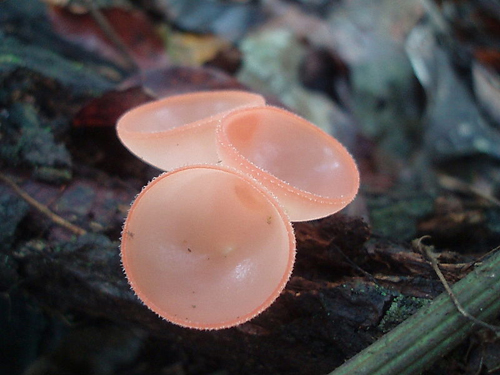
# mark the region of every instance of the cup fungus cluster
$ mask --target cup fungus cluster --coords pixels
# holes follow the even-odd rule
[[[251,319],[271,305],[281,292],[290,277],[295,257],[295,240],[291,221],[305,221],[330,215],[345,207],[356,195],[359,185],[359,176],[354,160],[339,142],[309,122],[285,110],[266,105],[263,96],[242,91],[213,91],[188,94],[165,98],[133,109],[122,116],[117,123],[117,133],[123,144],[133,153],[147,163],[166,171],[147,185],[133,202],[124,225],[121,246],[122,263],[130,285],[146,306],[165,319],[180,326],[201,329],[218,329],[235,326]]]

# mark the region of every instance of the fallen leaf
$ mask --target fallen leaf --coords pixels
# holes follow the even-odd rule
[[[122,90],[116,90],[108,91],[100,97],[93,99],[78,112],[73,119],[73,125],[76,127],[91,127],[114,126],[119,117],[125,112],[130,109],[153,99],[153,97],[144,92],[140,86],[135,86],[128,89]]]
[[[127,88],[140,85],[149,93],[158,98],[167,96],[180,94],[194,91],[213,90],[244,90],[248,88],[231,76],[217,69],[206,67],[171,67],[163,69],[157,69],[144,72],[143,74],[132,77],[122,84],[122,88]]]
[[[137,10],[131,11],[118,8],[109,8],[100,10],[127,47],[132,57],[141,69],[150,69],[165,66],[167,62],[167,56],[163,41],[151,22],[144,14]],[[89,51],[100,55],[115,62],[121,62],[122,58],[115,44],[111,42],[90,14],[75,14],[64,8],[50,5],[48,14],[54,30],[64,39],[80,45]]]
[[[173,62],[179,65],[199,66],[213,59],[221,51],[230,47],[230,43],[226,40],[212,35],[198,35],[190,33],[171,32],[168,41],[168,50]]]
[[[210,90],[231,90],[246,89],[237,80],[225,73],[212,68],[196,67],[175,67],[163,69],[152,70],[133,76],[122,84],[120,89],[109,91],[99,97],[92,100],[77,113],[73,119],[73,127],[99,127],[114,126],[119,117],[129,109],[157,98],[195,91]]]

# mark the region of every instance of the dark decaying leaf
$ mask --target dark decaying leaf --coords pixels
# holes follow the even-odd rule
[[[153,99],[150,95],[149,95],[140,87],[135,86],[124,90],[115,90],[109,91],[99,97],[92,100],[87,104],[77,113],[73,119],[73,125],[77,127],[114,126],[119,117],[128,110]]]
[[[16,102],[6,109],[5,118],[3,120],[4,126],[1,132],[0,147],[0,160],[13,165],[24,166],[28,166],[34,169],[38,178],[51,180],[50,173],[54,177],[57,175],[64,180],[70,175],[71,161],[71,157],[65,145],[55,140],[51,127],[46,123],[40,120],[38,113],[32,104]]]
[[[131,78],[122,84],[122,89],[109,91],[85,105],[76,115],[73,119],[73,125],[77,127],[90,127],[115,126],[119,117],[129,109],[151,100],[167,96],[181,94],[194,91],[232,89],[245,89],[242,85],[235,79],[223,72],[213,68],[177,67],[172,67],[163,69],[147,71]]]
[[[159,98],[171,95],[176,95],[195,91],[218,90],[242,90],[247,89],[237,79],[217,69],[206,67],[191,67],[177,66],[164,69],[159,69],[147,71],[141,75],[137,75],[123,82],[122,87],[126,88],[137,85],[142,85],[147,92],[152,94],[156,97]]]
[[[148,69],[162,67],[167,64],[167,57],[163,41],[158,33],[144,14],[136,10],[126,10],[119,8],[107,8],[101,10],[104,16],[124,42],[136,63],[143,69]],[[105,34],[89,13],[79,14],[72,13],[66,9],[51,5],[49,9],[49,17],[56,32],[63,38],[80,45],[91,53],[96,53],[115,62],[120,62],[121,58],[116,46]]]

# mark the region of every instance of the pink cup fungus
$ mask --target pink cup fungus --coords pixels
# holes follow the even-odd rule
[[[237,108],[265,105],[265,99],[260,95],[242,91],[214,91],[192,93],[170,97],[142,105],[127,112],[117,122],[117,134],[123,144],[134,154],[146,162],[162,170],[171,170],[181,166],[202,163],[208,163],[215,164],[218,160],[215,143],[215,128],[219,121],[224,115]]]
[[[274,197],[251,177],[222,166],[199,165],[183,167],[161,175],[146,186],[133,203],[124,226],[121,247],[122,262],[130,284],[137,295],[149,308],[168,321],[185,327],[201,329],[218,329],[238,325],[256,316],[270,305],[280,294],[291,274],[295,256],[295,240],[292,227],[286,215]]]
[[[354,199],[359,187],[359,174],[354,160],[345,148],[334,138],[304,119],[285,110],[269,106],[263,106],[234,110],[222,119],[216,132],[218,152],[223,164],[235,168],[257,180],[274,194],[289,216],[292,221],[306,221],[330,215],[342,209]]]
[[[164,170],[176,169],[161,175],[146,186],[133,203],[125,222],[121,245],[122,262],[130,285],[145,305],[165,319],[180,326],[199,329],[220,329],[238,325],[251,319],[270,306],[279,295],[290,277],[295,257],[295,238],[290,220],[303,221],[323,217],[339,211],[353,199],[359,187],[359,174],[353,158],[338,141],[307,121],[285,110],[268,106],[260,95],[237,91],[216,91],[181,95],[167,98],[132,109],[120,118],[117,125],[118,137],[127,148],[146,162]]]

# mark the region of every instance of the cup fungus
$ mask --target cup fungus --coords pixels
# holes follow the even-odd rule
[[[351,156],[339,142],[307,121],[285,110],[264,105],[264,99],[259,95],[237,91],[214,91],[174,96],[138,107],[122,116],[117,125],[118,136],[127,148],[146,162],[164,170],[177,169],[161,175],[146,186],[133,203],[124,225],[121,247],[122,262],[130,284],[140,299],[152,310],[169,321],[185,327],[201,329],[218,329],[238,325],[258,315],[278,297],[290,276],[295,256],[295,239],[290,221],[303,221],[327,216],[345,207],[356,195],[359,185],[359,174]]]
[[[357,193],[359,186],[359,174],[355,163],[348,151],[334,138],[304,119],[285,110],[269,106],[263,106],[236,110],[224,117],[217,129],[217,143],[219,156],[224,164],[240,170],[256,179],[274,194],[285,209],[292,221],[303,221],[315,219],[335,213],[351,202]]]
[[[240,324],[252,318],[268,307],[279,295],[290,276],[295,256],[295,240],[292,227],[286,215],[273,196],[250,177],[225,167],[204,165],[184,167],[160,176],[147,185],[134,201],[124,226],[121,248],[123,266],[131,286],[141,300],[152,310],[165,319],[182,326],[201,329],[218,329]]]
[[[215,164],[218,160],[215,143],[215,128],[219,121],[224,115],[237,108],[264,105],[266,100],[260,95],[242,91],[215,91],[192,93],[170,97],[142,105],[127,112],[117,122],[117,134],[123,144],[134,154],[146,162],[163,170],[170,170],[185,165],[201,163],[210,163]]]

